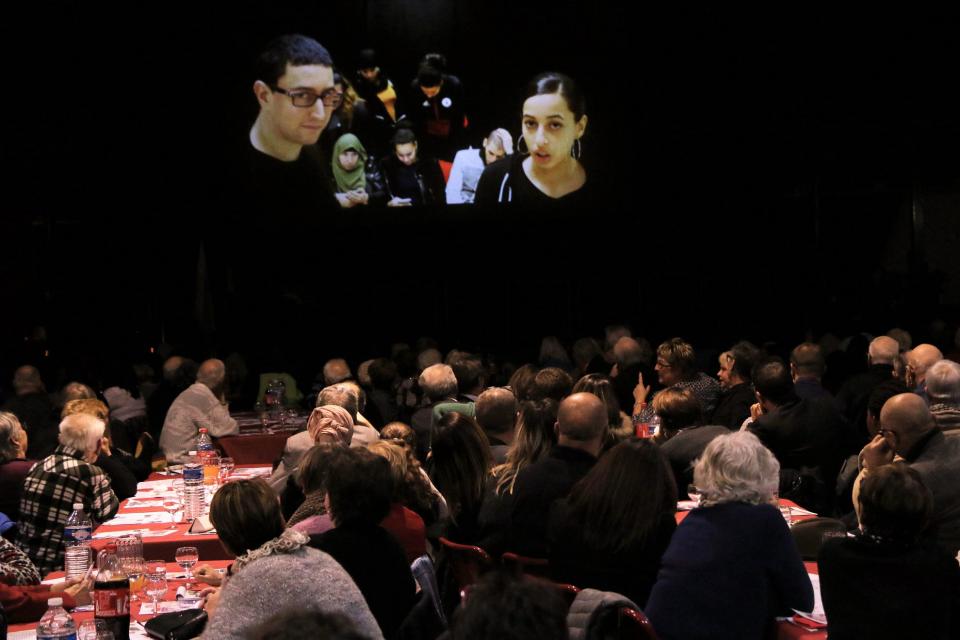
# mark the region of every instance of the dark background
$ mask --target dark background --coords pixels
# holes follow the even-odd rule
[[[6,311],[0,321],[3,372],[44,350],[65,369],[83,368],[109,352],[140,358],[164,341],[197,357],[236,349],[264,354],[272,350],[308,369],[333,354],[360,359],[383,353],[391,342],[432,335],[444,344],[532,357],[542,335],[556,334],[567,340],[600,332],[606,323],[626,322],[655,341],[679,333],[701,344],[723,345],[741,337],[798,342],[808,333],[882,332],[899,323],[927,336],[931,319],[955,323],[960,302],[957,155],[960,115],[956,76],[959,22],[954,14],[827,10],[636,9],[582,1],[346,1],[313,3],[236,3],[219,10],[159,4],[121,10],[48,4],[3,20],[6,94],[2,151],[5,175],[2,268]],[[442,50],[471,97],[475,144],[495,125],[518,133],[522,86],[536,72],[555,68],[579,79],[587,91],[589,119],[583,159],[602,195],[590,210],[559,216],[546,212],[462,209],[351,212],[324,218],[252,210],[222,197],[230,148],[245,136],[256,113],[250,69],[257,52],[272,37],[292,31],[316,37],[349,74],[359,48],[375,45],[393,82],[408,84],[423,53]],[[37,324],[47,328],[42,349],[28,339]]]

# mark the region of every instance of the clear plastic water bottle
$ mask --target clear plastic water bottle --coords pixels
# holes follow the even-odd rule
[[[65,570],[67,579],[83,576],[87,571],[91,562],[91,554],[90,545],[92,533],[92,521],[84,512],[82,503],[75,503],[71,514],[68,518],[64,532],[65,558]]]
[[[204,473],[204,484],[208,486],[215,485],[217,478],[219,462],[219,457],[212,440],[206,428],[200,428],[197,447],[198,457]]]
[[[63,607],[63,600],[59,597],[47,599],[48,609],[39,622],[36,632],[36,640],[77,640],[77,625],[71,616]]]
[[[203,515],[205,498],[204,493],[204,485],[203,468],[196,451],[190,451],[188,459],[183,468],[184,496],[184,516],[187,521],[192,521]]]

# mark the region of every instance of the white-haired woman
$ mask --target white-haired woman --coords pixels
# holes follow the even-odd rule
[[[25,478],[29,470],[36,462],[25,458],[28,444],[28,437],[17,417],[12,413],[0,411],[0,514],[6,515],[8,519],[16,523],[19,519],[19,504]]]
[[[689,513],[675,532],[662,560],[661,569],[645,610],[661,639],[695,640],[699,638],[742,640],[765,637],[776,616],[788,614],[791,609],[809,611],[813,605],[812,587],[790,532],[776,504],[779,465],[773,454],[750,432],[736,432],[714,438],[694,467],[694,480],[701,493],[701,507]]]

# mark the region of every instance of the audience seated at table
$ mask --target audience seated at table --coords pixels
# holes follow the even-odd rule
[[[383,458],[363,449],[339,449],[333,451],[329,460],[325,483],[327,503],[335,528],[311,537],[311,545],[328,553],[349,573],[359,588],[386,638],[393,638],[413,605],[416,587],[406,556],[397,539],[378,525],[389,513],[394,486],[390,464]]]
[[[262,622],[279,609],[290,607],[305,609],[312,608],[346,615],[364,637],[378,639],[384,636],[356,584],[341,566],[328,554],[308,546],[309,537],[292,529],[285,530],[277,495],[263,479],[228,482],[215,495],[210,506],[210,517],[226,550],[237,556],[226,582],[207,598],[206,607],[210,617],[201,638],[212,640],[245,640],[250,629]]]
[[[548,528],[550,573],[553,580],[581,587],[621,593],[643,608],[656,578],[662,556],[676,527],[677,491],[669,464],[653,440],[631,439],[618,444],[604,454],[593,468],[572,489],[568,497],[554,504]]]
[[[853,536],[827,539],[821,549],[818,560],[822,598],[828,622],[828,633],[831,640],[866,638],[913,638],[922,628],[922,637],[932,639],[956,638],[960,629],[960,564],[945,551],[920,536],[929,523],[934,499],[917,472],[904,463],[894,463],[874,469],[861,483],[859,494],[860,530]]]
[[[232,481],[219,490],[211,514],[225,548],[241,556],[221,591],[210,598],[211,637],[243,637],[286,605],[314,616],[307,603],[320,603],[320,615],[345,614],[363,638],[405,634],[428,598],[414,596],[410,562],[426,554],[434,557],[444,612],[460,602],[449,559],[436,538],[481,546],[496,562],[505,551],[549,559],[548,575],[579,587],[616,591],[645,606],[661,638],[757,637],[772,630],[774,615],[809,607],[809,583],[782,517],[772,505],[781,465],[803,473],[829,466],[819,457],[842,432],[790,419],[796,413],[836,417],[810,373],[817,361],[837,361],[832,341],[804,342],[791,353],[790,366],[741,340],[720,357],[718,415],[735,428],[753,391],[746,369],[755,360],[757,402],[744,432],[730,433],[724,425],[707,425],[701,399],[717,382],[698,372],[689,342],[677,339],[662,344],[656,369],[665,388],[654,395],[638,373],[627,383],[626,372],[644,364],[649,341],[611,325],[605,359],[596,336],[576,340],[572,365],[563,341],[548,335],[535,364],[455,348],[443,353],[432,338],[390,348],[391,357],[368,358],[352,381],[352,361],[328,360],[306,431],[289,436],[271,483],[283,491],[283,514],[290,516],[285,532],[275,493]],[[837,513],[824,501],[820,515],[833,516],[866,504],[857,538],[827,542],[821,573],[834,636],[864,629],[861,609],[905,585],[923,583],[889,610],[931,611],[930,637],[939,637],[941,604],[953,593],[956,542],[955,501],[960,438],[944,431],[932,409],[950,414],[959,366],[950,361],[927,362],[935,353],[921,344],[908,370],[896,359],[868,398],[864,421],[870,443],[848,461],[837,488]],[[13,415],[0,413],[0,481],[11,513],[21,509],[19,545],[38,562],[36,568],[0,551],[0,589],[5,602],[37,619],[51,590],[35,586],[38,577],[62,566],[62,529],[77,497],[99,525],[147,472],[146,459],[135,460],[108,441],[110,413],[89,386],[72,382],[50,402],[65,414],[61,439],[72,437],[70,448],[35,464],[24,456],[33,439]],[[892,460],[912,469],[896,490],[914,496],[914,471],[932,494],[927,527],[919,525],[924,499],[896,500],[873,484]],[[910,516],[889,516],[898,527],[918,526],[918,539],[888,545],[873,514],[915,507]],[[702,490],[703,503],[676,527],[675,501],[692,481]],[[849,342],[848,360],[868,352],[875,363],[892,343],[866,336]],[[225,394],[199,382],[180,394],[182,400],[192,393],[226,416]],[[634,421],[655,413],[662,421],[657,438],[634,440]],[[195,408],[172,409],[168,422],[191,421],[189,438],[196,437]],[[471,607],[485,580],[469,589],[461,615],[489,613]],[[314,571],[334,572],[333,588],[319,593]],[[68,607],[84,600],[86,587],[71,585],[64,595]],[[631,394],[631,421],[616,400],[621,386]],[[209,360],[201,373],[217,388],[217,360]],[[415,414],[418,429],[379,417]],[[336,558],[304,548],[309,534]],[[828,383],[837,390],[856,368],[841,368],[842,374]],[[909,374],[913,389],[923,389],[933,407],[901,382]],[[274,353],[265,371],[289,366]],[[876,638],[899,627],[892,623],[869,633]],[[503,591],[526,584],[497,578]],[[830,599],[828,583],[838,592],[858,595]],[[200,578],[214,583],[214,573],[198,567]],[[770,353],[785,354],[775,344],[764,343]],[[826,488],[832,473],[818,474]],[[704,346],[711,359],[721,350]],[[20,381],[36,379],[28,368]],[[104,383],[96,371],[87,379]]]
[[[695,468],[694,480],[701,493],[701,507],[690,512],[677,528],[663,557],[661,568],[645,609],[660,639],[760,640],[773,625],[775,616],[788,614],[791,608],[809,612],[813,606],[812,586],[786,523],[775,503],[779,477],[779,463],[752,433],[742,431],[716,437],[706,448]]]
[[[109,477],[94,463],[101,451],[105,422],[91,415],[81,413],[66,416],[60,423],[59,445],[52,454],[32,467],[26,478],[21,500],[18,543],[43,574],[63,568],[64,551],[63,542],[64,527],[75,503],[82,503],[87,514],[96,523],[101,523],[114,516],[117,511],[119,502],[111,487]]]

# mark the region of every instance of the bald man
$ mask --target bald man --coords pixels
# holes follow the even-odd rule
[[[522,469],[517,476],[514,491],[514,503],[511,515],[510,537],[507,550],[534,557],[547,557],[546,529],[551,507],[554,501],[566,497],[574,485],[590,471],[600,453],[607,428],[607,416],[605,404],[595,395],[588,393],[574,393],[561,402],[555,427],[557,443],[546,457]]]
[[[938,348],[924,342],[905,354],[906,368],[906,383],[908,387],[913,389],[919,395],[927,401],[926,392],[924,386],[927,370],[937,362],[943,359],[943,354]]]
[[[933,495],[934,505],[929,532],[936,542],[954,556],[960,549],[960,438],[946,436],[937,428],[933,417],[925,401],[914,393],[904,393],[892,397],[884,404],[880,414],[880,431],[860,453],[861,478],[872,470],[897,460],[908,464],[919,473],[924,483]],[[854,491],[854,505],[858,504],[858,485]]]
[[[850,428],[845,439],[845,455],[854,455],[868,442],[870,437],[867,431],[866,418],[867,405],[872,392],[881,383],[894,377],[894,365],[899,356],[899,343],[892,338],[881,335],[870,342],[867,352],[868,370],[856,375],[846,381],[837,394],[836,401]]]
[[[16,395],[5,403],[2,409],[16,415],[29,437],[27,457],[35,460],[44,458],[52,453],[57,446],[59,415],[56,407],[47,392],[39,372],[33,365],[23,365],[16,370],[12,383]]]
[[[196,382],[182,392],[174,401],[166,415],[160,438],[160,444],[168,463],[182,463],[187,459],[189,451],[196,449],[200,427],[206,428],[211,437],[220,437],[238,433],[238,423],[230,416],[224,392],[226,372],[224,363],[217,359],[209,359],[201,364],[197,373]]]

